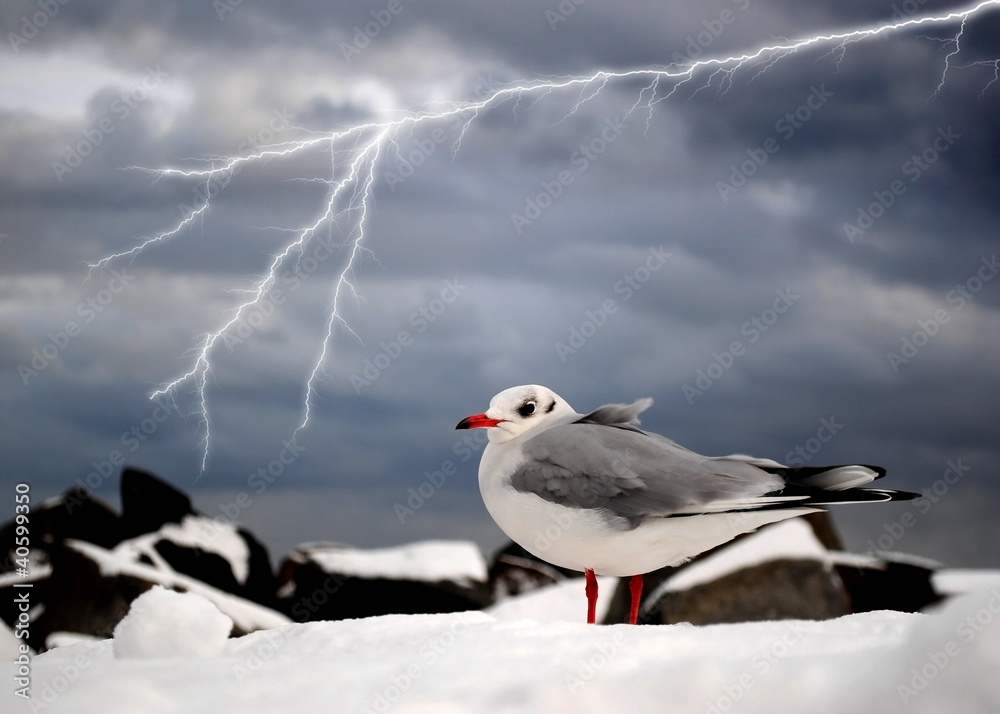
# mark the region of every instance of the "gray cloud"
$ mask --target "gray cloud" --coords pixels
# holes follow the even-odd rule
[[[482,111],[474,123],[442,121],[400,133],[375,170],[365,254],[350,273],[360,296],[341,302],[351,331],[337,324],[299,456],[259,498],[251,522],[281,542],[329,538],[373,545],[435,534],[497,542],[475,487],[476,456],[460,462],[454,424],[512,383],[546,383],[582,412],[608,401],[655,397],[645,425],[706,453],[741,451],[782,459],[810,440],[825,417],[845,425],[814,459],[881,463],[899,488],[932,486],[948,459],[967,458],[978,493],[994,493],[988,477],[1000,462],[995,440],[1000,288],[989,267],[997,249],[997,91],[991,61],[1000,55],[990,17],[972,23],[937,95],[947,46],[912,34],[830,48],[712,78],[704,74],[647,108],[649,78],[610,82],[597,95],[575,89],[522,97]],[[684,10],[588,1],[560,21],[546,15],[559,4],[411,4],[355,43],[380,7],[314,4],[280,9],[241,3],[221,17],[207,4],[68,3],[27,44],[2,49],[18,71],[0,106],[0,286],[2,386],[9,407],[0,417],[0,437],[15,479],[31,479],[39,495],[55,493],[92,472],[114,453],[198,493],[236,491],[279,453],[302,418],[304,385],[321,347],[332,292],[347,255],[334,249],[311,269],[290,260],[279,273],[280,305],[215,347],[208,389],[213,438],[207,474],[196,482],[203,433],[191,382],[177,390],[177,412],[156,422],[151,392],[188,371],[203,337],[227,320],[288,239],[322,214],[332,162],[325,147],[255,165],[212,187],[214,208],[175,236],[88,276],[87,264],[169,229],[204,198],[203,184],[128,168],[194,167],[273,142],[303,140],[405,107],[479,96],[515,80],[674,63],[680,58],[741,52],[764,41],[875,22],[892,15],[892,5],[718,1]],[[996,550],[970,546],[970,520],[985,518],[960,491],[934,512],[925,532],[954,533],[932,555],[956,564],[989,562]],[[458,472],[408,527],[393,521],[396,496],[451,458]],[[25,1],[4,6],[4,26],[17,33],[38,6]],[[799,296],[782,313],[767,313],[782,290]],[[860,212],[879,213],[861,234],[847,235]],[[655,270],[643,269],[652,249],[671,254]],[[902,549],[932,547],[923,534],[898,544]],[[102,477],[98,496],[109,497],[118,481]],[[463,288],[446,303],[440,298],[450,280]],[[350,526],[330,534],[322,513]],[[878,527],[852,516],[843,521],[856,529]],[[118,292],[110,267],[130,276]],[[332,165],[342,173],[349,157],[338,151]]]

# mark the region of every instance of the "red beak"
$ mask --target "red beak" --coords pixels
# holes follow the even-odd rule
[[[505,420],[490,418],[483,414],[468,416],[457,424],[456,429],[470,429],[484,427],[494,427]]]

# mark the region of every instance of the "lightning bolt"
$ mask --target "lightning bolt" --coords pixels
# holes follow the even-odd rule
[[[325,203],[312,223],[295,231],[296,237],[271,259],[270,265],[229,320],[203,338],[190,369],[151,394],[151,399],[165,395],[174,398],[182,385],[192,382],[197,399],[197,413],[203,433],[200,477],[206,470],[211,445],[212,425],[206,389],[212,370],[212,352],[248,311],[261,304],[275,286],[279,270],[295,256],[300,260],[321,229],[339,230],[346,258],[334,281],[321,347],[304,388],[302,419],[292,438],[308,425],[337,325],[357,337],[340,312],[344,296],[359,297],[352,275],[362,255],[370,252],[365,244],[367,222],[379,160],[394,147],[398,157],[401,132],[448,119],[463,120],[461,132],[451,148],[454,155],[482,112],[512,101],[515,116],[524,97],[534,97],[532,105],[559,91],[579,90],[579,97],[564,120],[599,95],[608,84],[638,78],[647,80],[625,117],[644,107],[649,127],[655,105],[668,99],[697,78],[707,76],[697,91],[711,86],[718,76],[720,92],[729,89],[739,71],[754,71],[749,82],[786,57],[810,49],[828,47],[838,66],[850,44],[922,28],[959,26],[951,40],[934,97],[942,90],[953,61],[961,51],[960,43],[968,21],[1000,5],[1000,0],[985,0],[966,8],[941,14],[909,18],[836,33],[822,34],[766,45],[742,54],[693,60],[689,63],[618,71],[599,70],[590,75],[527,81],[491,89],[479,100],[443,103],[438,111],[402,112],[399,117],[357,124],[342,130],[266,147],[244,156],[224,157],[208,168],[194,169],[129,167],[152,174],[156,180],[168,178],[201,181],[208,187],[215,181],[229,181],[242,166],[281,159],[319,148],[329,151],[334,170],[337,156],[347,155],[346,172],[339,180],[333,170]],[[138,258],[142,253],[178,236],[208,213],[215,200],[207,192],[204,204],[167,230],[137,239],[133,248],[104,257],[89,266],[91,274],[119,260]],[[1000,77],[1000,60],[970,64],[993,64]],[[346,221],[346,228],[339,229],[341,221]]]

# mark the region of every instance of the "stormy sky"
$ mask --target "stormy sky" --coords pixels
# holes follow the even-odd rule
[[[336,183],[350,176],[371,129],[333,143],[333,133],[456,109],[510,88],[610,72],[665,70],[807,37],[946,13],[964,5],[945,2],[793,2],[738,0],[693,3],[584,1],[319,3],[26,1],[4,3],[0,49],[0,378],[4,491],[29,482],[37,503],[81,481],[114,506],[122,463],[151,470],[192,495],[197,509],[246,524],[279,556],[301,541],[327,540],[374,547],[433,537],[476,539],[488,551],[504,540],[480,502],[476,478],[483,433],[453,431],[460,418],[483,411],[495,393],[517,384],[544,383],[582,413],[608,402],[655,398],[642,424],[705,454],[748,453],[793,463],[873,463],[888,468],[885,486],[928,491],[919,502],[840,509],[835,516],[850,548],[900,550],[959,566],[996,565],[1000,405],[1000,139],[1000,7],[970,18],[958,43],[956,22],[764,55],[742,66],[704,66],[683,81],[645,73],[514,95],[473,112],[403,124],[380,142],[374,164],[328,208]],[[207,468],[199,479],[204,438],[197,374],[161,399],[149,395],[194,369],[204,340],[232,319],[235,324],[213,345],[203,387],[211,425]],[[257,307],[237,313],[283,250],[316,223],[307,243],[277,266],[273,288]],[[156,169],[202,170],[274,147],[285,152],[210,178],[154,173]],[[305,388],[330,325],[332,330],[303,429]]]

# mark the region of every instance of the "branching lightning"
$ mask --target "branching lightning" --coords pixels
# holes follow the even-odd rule
[[[140,169],[157,177],[193,180],[206,183],[229,180],[243,166],[289,157],[316,148],[328,147],[333,165],[340,154],[348,156],[341,179],[332,175],[324,205],[312,223],[295,231],[295,237],[271,261],[267,270],[229,320],[203,338],[189,371],[165,384],[150,396],[175,396],[182,385],[192,382],[198,405],[197,411],[203,431],[201,475],[207,467],[213,429],[206,390],[212,370],[212,352],[249,309],[259,305],[274,287],[280,270],[297,255],[299,259],[321,229],[340,231],[346,260],[335,278],[321,346],[304,389],[302,418],[295,435],[309,424],[319,381],[338,326],[354,334],[340,312],[344,295],[358,296],[352,274],[366,248],[366,230],[376,174],[382,155],[396,148],[401,131],[447,119],[462,119],[462,130],[452,146],[453,154],[482,112],[512,101],[515,115],[523,98],[532,97],[535,104],[556,91],[579,89],[579,97],[564,120],[600,94],[608,84],[638,78],[647,80],[626,115],[644,107],[649,125],[655,105],[672,97],[687,84],[702,78],[705,89],[718,79],[720,92],[729,88],[740,70],[753,70],[749,82],[786,57],[809,49],[828,47],[839,65],[850,44],[922,28],[955,28],[934,95],[940,92],[962,48],[960,42],[970,20],[1000,5],[1000,0],[985,0],[967,8],[943,14],[910,18],[832,34],[822,34],[771,44],[739,55],[702,59],[682,65],[615,71],[601,70],[587,76],[528,81],[493,89],[475,101],[453,101],[438,111],[408,112],[398,118],[357,124],[340,131],[320,134],[304,140],[268,146],[246,156],[226,157],[206,169]],[[91,273],[119,260],[139,258],[140,254],[183,233],[210,210],[215,200],[207,197],[203,205],[172,227],[156,235],[139,239],[131,249],[103,257],[90,266]],[[1000,77],[1000,60],[971,64],[992,64]]]

